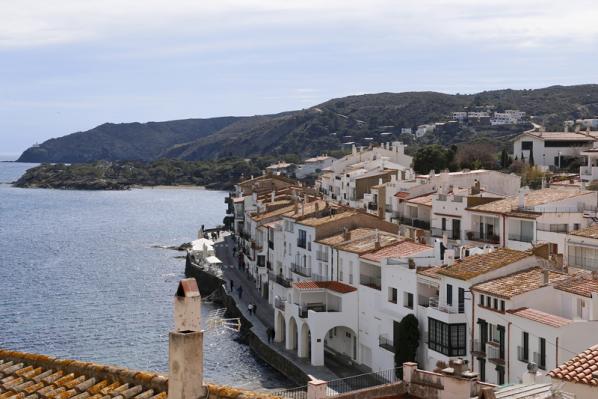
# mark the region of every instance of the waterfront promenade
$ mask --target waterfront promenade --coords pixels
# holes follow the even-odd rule
[[[226,282],[226,290],[230,292],[230,280],[233,280],[234,288],[231,294],[236,303],[238,308],[243,314],[246,319],[251,321],[253,331],[264,343],[268,343],[267,334],[267,328],[273,328],[274,310],[267,300],[260,296],[255,287],[255,283],[245,271],[239,269],[236,257],[233,254],[234,242],[231,235],[223,235],[215,244],[214,248],[217,256],[222,262],[223,277]],[[316,379],[329,381],[342,377],[358,374],[358,371],[340,364],[329,362],[328,367],[322,366],[312,366],[307,359],[299,358],[296,353],[285,349],[283,343],[274,343],[267,344],[281,355],[289,360],[306,373]],[[257,308],[256,315],[249,315],[248,307],[249,303],[255,304]],[[243,287],[242,298],[238,296],[237,290],[239,286]]]

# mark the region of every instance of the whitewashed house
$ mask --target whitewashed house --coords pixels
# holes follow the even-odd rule
[[[598,224],[595,224],[583,229],[572,231],[566,237],[565,255],[564,257],[567,266],[594,271],[598,271]]]
[[[295,178],[302,179],[310,175],[315,175],[320,173],[331,165],[336,159],[327,155],[319,155],[321,156],[314,157],[307,159],[301,164],[297,165],[295,172]]]
[[[591,148],[598,137],[598,132],[558,132],[526,131],[515,139],[513,143],[513,155],[529,164],[532,156],[534,165],[542,166],[550,168],[562,169],[566,167],[571,159],[578,158],[584,149]]]

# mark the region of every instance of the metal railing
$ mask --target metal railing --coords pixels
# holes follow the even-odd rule
[[[316,259],[320,261],[327,262],[329,261],[328,256],[328,251],[323,251],[319,250],[317,251],[316,252]]]
[[[430,228],[430,222],[417,219],[408,218],[404,217],[399,217],[398,219],[400,224],[408,225],[413,227],[420,228],[425,230],[429,230]]]
[[[379,335],[379,347],[385,349],[394,353],[395,350],[393,340],[389,339],[387,335]]]
[[[398,368],[391,369],[348,377],[327,382],[326,396],[330,397],[354,391],[397,382],[400,380],[397,376],[397,372]]]
[[[280,285],[286,288],[290,288],[292,281],[288,279],[281,275],[272,273],[268,273],[269,279],[271,281],[275,282]]]
[[[292,263],[291,264],[291,269],[293,272],[305,277],[310,277],[311,275],[311,267],[303,267],[298,264]]]
[[[517,346],[517,357],[519,361],[527,363],[529,362],[529,349],[522,346]]]
[[[565,223],[561,224],[538,223],[537,223],[537,230],[542,231],[558,233],[568,233],[570,229],[569,230],[569,225]]]
[[[508,238],[510,241],[514,241],[531,243],[533,240],[533,235],[530,235],[518,233],[509,233]]]
[[[325,304],[308,304],[310,305],[305,305],[300,307],[299,310],[299,317],[303,318],[307,318],[308,316],[308,311],[311,310],[315,312],[337,312],[341,311],[337,308],[333,306],[328,306]]]
[[[381,290],[381,276],[372,276],[360,274],[360,284],[372,288],[379,290]]]
[[[465,235],[468,240],[475,241],[497,244],[501,241],[499,235],[495,234],[496,233],[490,234],[486,232],[482,233],[478,232],[480,231],[469,230],[465,231]]]
[[[472,353],[473,353],[478,356],[485,356],[486,352],[486,342],[481,341],[482,340],[477,340],[477,339],[473,341],[472,348]]]
[[[431,228],[431,235],[435,237],[443,237],[445,233],[446,234],[448,239],[459,240],[460,238],[460,230],[459,232],[455,232],[451,230],[444,230],[440,228]]]
[[[493,361],[495,363],[504,363],[504,352],[501,352],[500,344],[497,342],[491,341],[486,343],[486,349],[487,357],[489,361]]]
[[[272,392],[268,392],[268,395],[275,397],[279,397],[293,399],[307,399],[307,386],[301,386],[299,387],[293,388],[277,391]]]
[[[429,298],[429,307],[436,309],[444,313],[453,314],[464,313],[464,304],[458,304],[458,305],[455,310],[451,307],[445,305],[441,305],[439,299],[439,297],[433,297]]]
[[[574,254],[569,254],[568,259],[568,266],[575,266],[587,268],[593,270],[598,270],[598,257],[582,256],[577,256]]]
[[[280,310],[285,311],[286,304],[286,300],[278,297],[276,297],[274,302],[275,307]]]

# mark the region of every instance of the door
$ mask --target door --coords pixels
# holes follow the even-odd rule
[[[461,239],[460,235],[461,227],[460,222],[461,224],[461,220],[457,219],[453,219],[452,224],[452,238],[456,240],[460,240]]]

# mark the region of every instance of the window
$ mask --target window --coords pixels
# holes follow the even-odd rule
[[[521,361],[528,362],[529,358],[529,333],[527,332],[523,332],[522,335],[522,349],[521,347],[522,352],[520,358]]]
[[[485,296],[482,294],[481,296],[480,294],[480,299],[479,304],[480,306],[484,306],[484,300]]]
[[[448,306],[452,305],[452,288],[453,288],[451,284],[447,284],[446,289],[447,287],[446,300]]]
[[[498,310],[498,300],[497,298],[493,298],[493,309]]]
[[[428,335],[428,342],[429,348],[447,356],[464,356],[466,353],[466,324],[447,324],[432,318],[429,318],[428,323],[429,328]]]
[[[522,141],[521,146],[522,150],[532,150],[533,148],[533,142],[531,141]]]
[[[465,295],[465,290],[462,288],[458,288],[458,312],[460,313],[464,313],[465,305],[464,307]]]
[[[307,239],[307,235],[305,230],[298,229],[298,233],[297,246],[301,248],[306,248]]]
[[[405,292],[404,294],[403,306],[409,308],[409,309],[413,309],[413,294],[408,292]]]
[[[486,298],[486,307],[489,308],[491,307],[491,299],[488,295]]]
[[[500,302],[500,311],[503,312],[505,311],[505,302],[506,301],[502,300]]]
[[[546,340],[543,338],[539,338],[539,354],[537,364],[540,369],[545,370],[546,368]]]
[[[504,385],[505,381],[505,372],[504,367],[500,366],[498,366],[496,367],[497,375],[497,379],[498,385]]]
[[[397,289],[392,287],[388,287],[388,301],[392,303],[397,304],[398,300],[398,293]]]
[[[485,382],[486,360],[483,358],[479,358],[479,372],[480,380],[483,382]]]
[[[445,231],[446,229],[446,218],[443,217],[442,220],[442,230]]]

